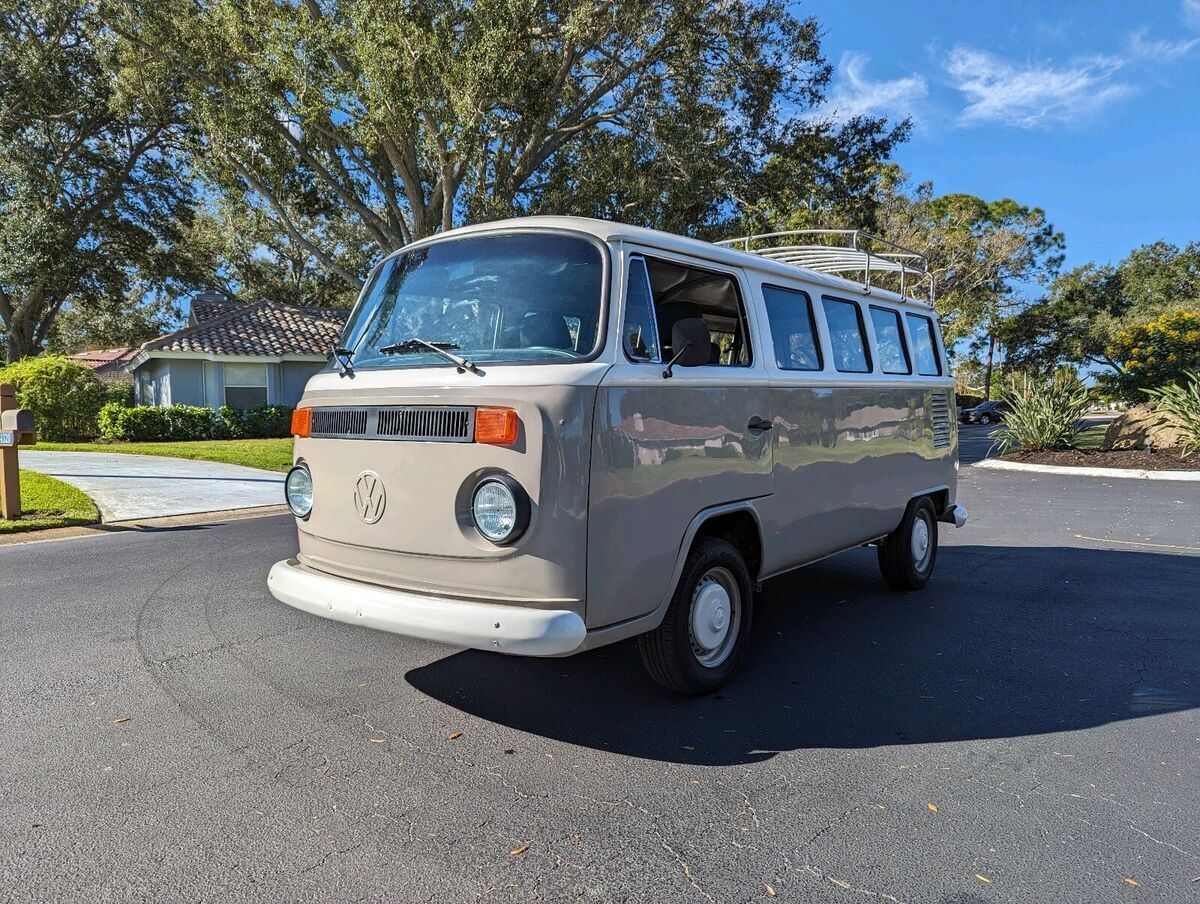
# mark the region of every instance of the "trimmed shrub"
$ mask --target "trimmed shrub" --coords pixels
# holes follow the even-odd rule
[[[101,437],[117,439],[123,438],[122,433],[121,421],[123,413],[130,408],[119,401],[110,401],[101,407],[97,418],[99,434]]]
[[[33,411],[38,437],[47,440],[91,439],[97,435],[97,416],[106,399],[106,385],[87,368],[60,356],[41,356],[21,360],[0,369],[0,383],[15,384],[17,405]]]
[[[1155,402],[1156,410],[1161,416],[1160,423],[1175,426],[1182,431],[1180,445],[1182,457],[1186,458],[1200,449],[1200,371],[1187,371],[1184,376],[1186,381],[1156,389],[1143,390]]]
[[[216,412],[209,408],[177,404],[165,409],[169,426],[169,439],[179,441],[213,439],[214,423],[217,418]]]
[[[167,409],[153,406],[143,406],[125,409],[116,416],[117,431],[114,438],[132,441],[157,441],[170,439],[171,424],[167,413]]]
[[[1000,393],[1000,399],[1012,406],[995,434],[994,446],[1003,451],[1018,449],[1026,451],[1038,451],[1074,448],[1081,430],[1080,420],[1090,406],[1090,392],[1073,373],[1060,372],[1052,380],[1044,382],[1034,381],[1026,377],[1019,381],[1014,378]]]
[[[290,435],[291,408],[287,406],[261,406],[249,409],[241,409],[225,406],[218,410],[179,404],[164,408],[151,406],[129,408],[118,402],[110,402],[101,409],[98,418],[100,434],[107,438],[130,441],[189,441],[213,439],[286,437]]]
[[[242,409],[224,406],[219,409],[219,416],[227,431],[226,435],[231,438],[268,438],[289,436],[292,409],[288,406],[276,405],[264,405],[253,408]]]

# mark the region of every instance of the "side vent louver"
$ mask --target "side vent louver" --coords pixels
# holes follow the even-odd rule
[[[935,449],[946,448],[950,447],[952,431],[948,393],[940,391],[930,393],[929,398],[933,436],[933,445]]]
[[[311,435],[336,436],[362,436],[366,434],[368,418],[366,409],[345,409],[315,408],[313,412]]]
[[[312,437],[441,442],[471,442],[474,434],[474,407],[461,406],[371,406],[352,408],[313,408]]]

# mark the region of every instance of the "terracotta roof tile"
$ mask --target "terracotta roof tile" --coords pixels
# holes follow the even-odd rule
[[[219,355],[277,356],[284,355],[326,355],[341,333],[349,312],[342,309],[292,307],[265,302],[238,306],[213,319],[203,320],[195,325],[148,342],[142,348],[146,351],[196,352]]]

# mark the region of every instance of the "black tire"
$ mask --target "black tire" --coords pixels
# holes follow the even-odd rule
[[[645,669],[655,681],[666,689],[682,694],[701,695],[709,693],[726,684],[737,670],[749,643],[753,616],[753,595],[750,576],[743,556],[733,545],[719,538],[701,536],[693,545],[682,571],[679,582],[664,619],[658,628],[638,638],[639,649]],[[726,594],[728,607],[728,632],[718,646],[706,651],[703,638],[697,639],[693,629],[692,612],[694,605],[712,606],[715,597],[719,609],[721,592]],[[702,602],[702,590],[707,594]]]
[[[986,426],[991,423],[991,418],[989,414],[984,414],[979,417],[979,424]]]
[[[901,523],[894,532],[880,542],[877,550],[880,569],[886,582],[895,591],[911,591],[921,589],[927,584],[933,572],[936,561],[938,548],[938,524],[933,504],[926,496],[909,503]],[[922,530],[926,539],[924,556],[918,557],[917,550]],[[914,544],[914,532],[918,533],[917,544]],[[918,522],[924,522],[923,529]]]

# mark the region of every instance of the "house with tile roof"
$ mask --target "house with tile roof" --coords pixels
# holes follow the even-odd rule
[[[184,404],[216,408],[224,405],[245,408],[266,404],[296,405],[309,378],[323,367],[344,326],[349,311],[338,309],[295,307],[266,302],[239,304],[209,292],[194,297],[185,328],[144,343],[124,368],[134,378],[135,402],[140,405]]]
[[[96,376],[108,382],[132,382],[132,377],[124,368],[140,350],[136,347],[120,347],[122,348],[90,350],[69,355],[68,359],[91,369]]]

